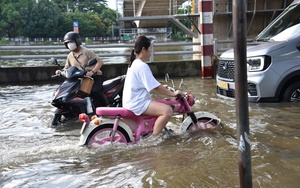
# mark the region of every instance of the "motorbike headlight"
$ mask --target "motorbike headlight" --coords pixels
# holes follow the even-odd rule
[[[255,57],[247,58],[247,64],[248,70],[249,72],[262,71],[268,68],[271,63],[271,57],[269,56],[262,56],[260,57]]]
[[[195,97],[191,94],[187,94],[187,100],[189,105],[192,106],[195,104]]]

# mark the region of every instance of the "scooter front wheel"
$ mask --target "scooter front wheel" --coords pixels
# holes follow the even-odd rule
[[[55,114],[52,120],[51,125],[52,126],[57,126],[61,118],[61,115],[59,114]]]
[[[207,129],[211,129],[217,127],[217,122],[215,122],[215,120],[208,118],[199,118],[196,124],[192,123],[191,123],[187,129],[187,131],[203,130]]]
[[[102,125],[97,127],[96,129],[92,131],[88,137],[85,145],[86,145],[89,147],[94,147],[110,143],[124,143],[126,144],[131,141],[130,140],[128,133],[121,127],[118,127],[116,132],[114,136],[112,135],[113,131],[113,124],[105,124],[107,125]]]

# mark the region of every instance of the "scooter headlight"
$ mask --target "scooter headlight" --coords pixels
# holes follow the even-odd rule
[[[195,104],[195,98],[192,94],[188,94],[187,96],[187,100],[189,105],[192,106]]]
[[[271,63],[271,57],[269,56],[262,56],[260,57],[255,57],[247,58],[247,68],[249,72],[263,71],[264,70],[268,68]]]

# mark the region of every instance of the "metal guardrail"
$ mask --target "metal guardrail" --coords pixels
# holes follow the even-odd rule
[[[155,47],[174,46],[182,46],[201,45],[201,43],[199,42],[174,42],[160,43],[156,43],[152,40],[153,50],[152,48],[152,53],[150,58],[150,62],[153,62],[154,58],[154,56],[159,55],[178,55],[195,54],[199,54],[202,52],[198,51],[155,51]],[[11,50],[15,51],[22,50],[33,50],[50,49],[48,50],[55,49],[53,50],[61,49],[65,49],[65,45],[50,45],[48,46],[0,46],[0,51],[7,51]],[[66,58],[68,54],[52,54],[48,55],[4,55],[0,56],[0,60],[9,59],[45,59],[53,57],[58,58]],[[90,49],[97,48],[133,48],[134,44],[130,43],[132,44],[110,44],[90,45],[86,45],[84,44],[82,45]],[[227,48],[218,48],[218,44],[231,43],[233,43],[233,40],[216,40],[215,38],[214,43],[214,54],[217,55],[217,54],[225,51],[229,49]],[[104,54],[98,54],[99,57],[126,56],[130,56],[130,51],[129,53],[109,54],[110,53]]]
[[[176,42],[162,43],[158,43],[152,42],[153,46],[152,53],[150,58],[150,62],[154,62],[153,61],[155,55],[162,55],[183,54],[198,54],[201,52],[197,51],[159,51],[159,52],[154,50],[154,47],[171,46],[181,46],[196,45],[200,45],[199,41],[195,43],[191,42]],[[53,57],[58,58],[66,58],[68,54],[52,54],[48,55],[8,55],[0,56],[0,60],[3,59],[44,59]],[[0,50],[32,50],[51,49],[65,49],[65,45],[50,45],[48,46],[0,46]],[[89,49],[98,48],[133,48],[135,44],[103,44],[101,45],[83,45]],[[99,57],[103,57],[122,56],[130,56],[130,53],[121,53],[119,54],[98,54]]]

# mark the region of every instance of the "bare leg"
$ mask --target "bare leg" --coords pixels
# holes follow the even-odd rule
[[[158,117],[154,125],[153,132],[153,134],[154,136],[160,133],[161,133],[165,126],[172,116],[173,115],[173,111],[171,107],[165,104],[154,101],[151,101],[151,102],[146,110],[143,114],[145,115],[158,116]]]

